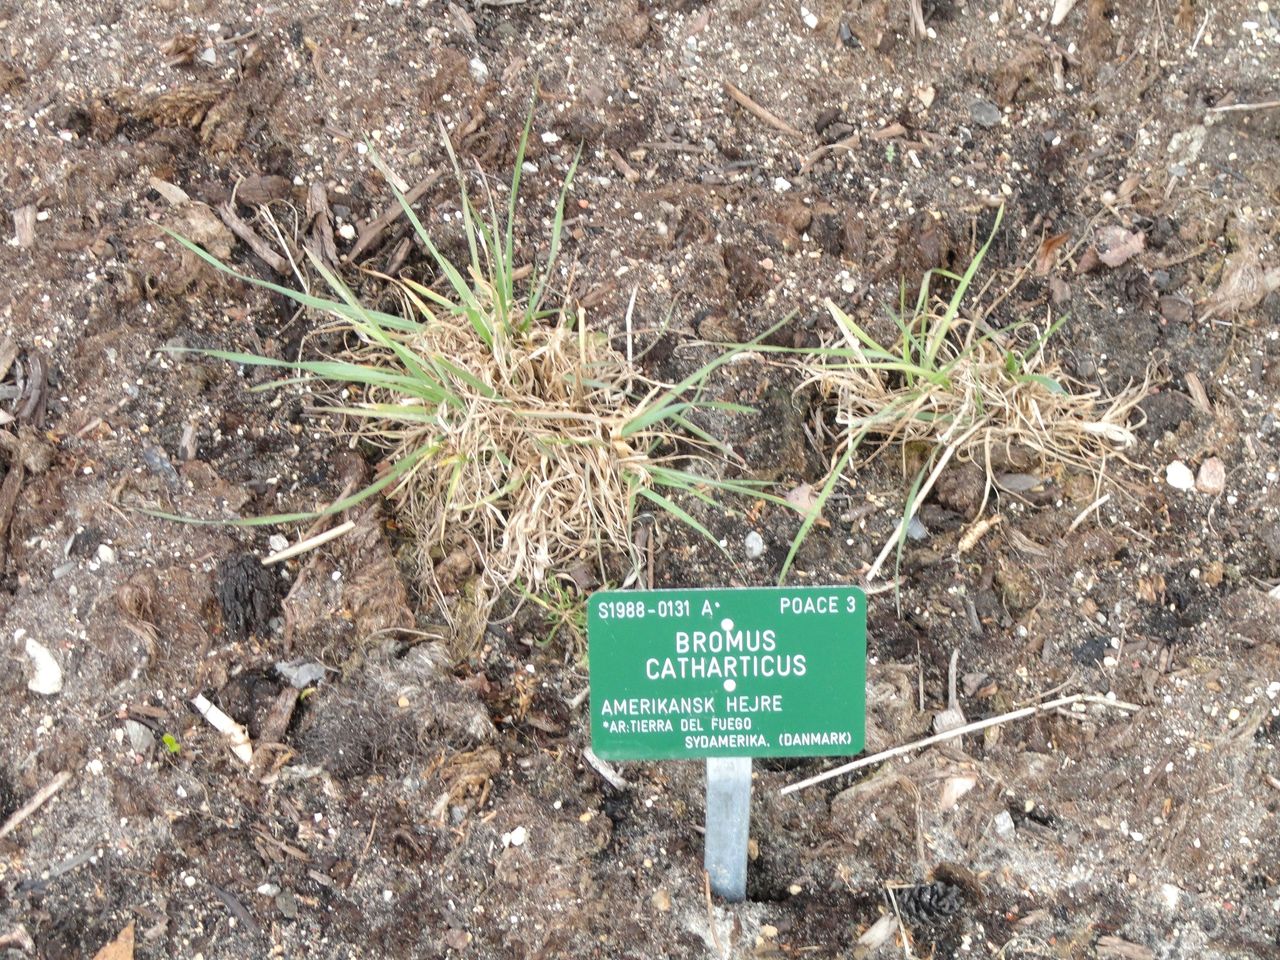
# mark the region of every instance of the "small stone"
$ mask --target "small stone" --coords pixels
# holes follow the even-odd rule
[[[289,541],[287,537],[281,534],[274,534],[269,537],[268,542],[268,546],[272,553],[280,552],[289,546]]]
[[[759,533],[755,531],[751,531],[746,536],[744,541],[747,557],[752,560],[757,559],[763,555],[765,549],[765,545],[763,539]]]
[[[489,69],[482,59],[475,57],[470,60],[469,65],[469,71],[472,78],[477,84],[483,84],[487,79],[489,75]]]
[[[25,642],[25,654],[31,659],[34,669],[33,674],[27,685],[28,689],[35,693],[48,696],[59,693],[63,685],[63,672],[47,647],[32,638],[28,637]],[[26,632],[19,630],[17,640]]]
[[[274,897],[280,892],[280,888],[277,884],[268,882],[260,885],[256,888],[256,892],[260,895]]]
[[[819,17],[806,7],[802,5],[800,9],[803,22],[810,30],[816,29],[819,23]]]
[[[276,896],[275,901],[276,905],[282,916],[289,920],[295,919],[298,915],[298,908],[296,899],[292,891],[287,889],[282,891]]]
[[[1199,469],[1195,482],[1196,489],[1202,493],[1214,496],[1221,494],[1224,490],[1226,477],[1224,463],[1217,457],[1211,457],[1203,461]]]
[[[970,115],[975,123],[985,128],[995,127],[1001,123],[1002,115],[999,107],[987,100],[979,98],[974,100],[970,106]]]
[[[672,904],[669,892],[664,888],[659,888],[652,896],[651,901],[656,910],[662,912],[670,912]]]
[[[116,562],[116,553],[112,547],[105,543],[98,545],[96,553],[100,562],[106,564],[112,564]]]
[[[356,236],[356,231],[353,225],[349,223],[342,223],[339,227],[337,232],[342,239],[346,241],[353,241]]]
[[[540,138],[543,144],[552,145],[560,142],[560,136],[553,132],[548,131],[541,134]]]
[[[791,182],[782,177],[776,177],[773,184],[775,191],[781,193],[790,190],[792,186]]]
[[[1006,838],[1012,835],[1015,829],[1014,823],[1011,814],[1007,810],[1001,812],[994,817],[994,827],[997,835]]]
[[[510,832],[502,835],[501,839],[504,847],[508,846],[519,847],[525,843],[528,837],[528,830],[523,826],[519,826]]]
[[[184,426],[178,448],[179,459],[184,462],[195,460],[198,454],[197,433],[195,424],[189,423]]]
[[[283,661],[275,664],[276,671],[292,686],[296,689],[303,689],[313,686],[325,677],[326,669],[322,664],[301,660],[287,662]]]
[[[153,732],[146,726],[131,719],[124,722],[125,731],[133,751],[140,754],[148,754],[155,745],[155,737]]]
[[[1189,467],[1181,461],[1174,461],[1166,467],[1165,474],[1167,483],[1176,490],[1189,491],[1195,487],[1195,478]]]

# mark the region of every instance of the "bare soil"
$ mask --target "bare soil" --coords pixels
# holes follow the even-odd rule
[[[905,885],[938,883],[902,916],[915,957],[1280,957],[1280,600],[1268,594],[1280,580],[1280,292],[1276,291],[1280,124],[1277,96],[1280,9],[1255,0],[1083,0],[1054,28],[1048,0],[925,0],[926,37],[913,37],[907,2],[736,0],[278,3],[0,0],[0,271],[0,311],[1,409],[0,598],[6,668],[0,678],[0,822],[64,770],[70,783],[0,841],[0,938],[24,927],[39,958],[90,957],[133,922],[137,957],[848,957]],[[409,186],[446,167],[437,124],[499,185],[507,181],[532,96],[533,134],[521,203],[523,258],[543,254],[555,196],[580,144],[560,281],[593,326],[620,336],[629,298],[646,371],[667,378],[695,368],[720,341],[753,337],[794,311],[776,342],[812,345],[831,335],[827,297],[889,339],[888,308],[931,267],[964,268],[1004,203],[1005,217],[979,283],[999,325],[1071,315],[1049,349],[1076,378],[1111,391],[1151,377],[1138,446],[1108,466],[1107,501],[1076,523],[1098,495],[1089,478],[1032,463],[1003,463],[1010,485],[986,507],[1004,521],[961,555],[982,489],[977,465],[955,464],[920,515],[929,535],[906,548],[899,589],[873,595],[869,631],[869,749],[924,736],[945,700],[946,663],[960,650],[962,710],[974,720],[1059,690],[1109,693],[1141,709],[1038,717],[784,798],[777,790],[829,763],[758,762],[748,903],[707,903],[701,870],[702,768],[698,763],[622,764],[629,788],[616,791],[587,763],[586,669],[573,642],[531,612],[486,622],[463,580],[447,599],[460,631],[449,634],[438,598],[418,588],[396,519],[380,506],[353,511],[354,531],[313,554],[263,569],[271,535],[306,531],[172,523],[154,512],[220,518],[315,508],[372,468],[294,393],[250,393],[261,373],[165,348],[214,347],[289,357],[327,347],[284,299],[221,278],[179,251],[160,226],[193,236],[246,272],[292,284],[223,224],[224,203],[279,252],[263,203],[292,248],[331,229],[339,261],[392,197],[364,152],[372,144]],[[783,365],[758,355],[726,369],[715,390],[761,411],[721,424],[753,476],[787,489],[821,479],[830,451],[829,414]],[[699,515],[725,542],[728,557],[659,516],[651,572],[655,586],[772,584],[798,521],[785,511],[741,504]],[[900,459],[880,457],[840,491],[801,553],[793,582],[855,582],[900,518],[908,481]],[[423,272],[425,262],[399,221],[355,258],[371,270]],[[256,752],[249,768],[188,704],[201,692],[248,729]],[[419,205],[446,248],[460,242],[455,188],[441,176]],[[1165,481],[1174,460],[1196,471],[1214,456],[1226,467],[1224,489],[1183,490]],[[60,693],[33,692],[28,638],[46,646],[64,673]],[[327,673],[297,706],[276,663],[322,663]],[[1113,266],[1097,250],[1107,227],[1142,236],[1141,251]],[[375,300],[387,288],[343,261],[347,277]],[[975,787],[943,810],[944,787],[967,778]],[[1058,255],[1036,270],[1043,241],[1062,234]],[[767,550],[749,561],[742,540],[755,529]],[[901,934],[873,952],[904,956]]]

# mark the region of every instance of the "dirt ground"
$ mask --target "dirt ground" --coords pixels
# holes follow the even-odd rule
[[[728,0],[237,2],[233,0],[0,0],[0,271],[0,465],[0,607],[6,668],[0,676],[0,823],[65,771],[62,788],[0,841],[0,956],[90,957],[133,923],[137,957],[853,957],[1280,958],[1280,598],[1280,276],[1274,238],[1280,225],[1280,4],[1246,0],[1082,0],[1054,27],[1050,0],[924,0],[918,37],[906,2]],[[1107,694],[1136,707],[1039,716],[784,797],[778,789],[832,764],[821,760],[757,762],[748,902],[708,903],[701,869],[702,765],[691,762],[621,764],[618,790],[587,763],[586,671],[571,641],[531,614],[471,623],[469,649],[447,636],[437,599],[416,586],[401,530],[382,506],[352,511],[353,532],[301,558],[263,568],[273,537],[308,529],[176,524],[153,511],[218,519],[314,508],[373,466],[333,435],[302,393],[250,393],[261,373],[164,347],[226,348],[286,357],[328,346],[283,298],[225,279],[180,253],[159,227],[181,231],[253,275],[293,283],[264,207],[292,249],[310,237],[377,298],[347,260],[389,273],[423,268],[402,220],[374,236],[367,225],[392,201],[364,146],[371,143],[409,187],[447,168],[437,124],[496,182],[507,181],[532,94],[535,114],[521,205],[524,255],[545,244],[556,194],[580,143],[560,278],[595,327],[620,332],[629,299],[646,370],[666,378],[689,371],[716,341],[750,338],[795,311],[779,342],[811,345],[831,336],[827,297],[887,337],[885,310],[931,266],[964,267],[1003,203],[1007,210],[978,285],[1000,324],[1070,316],[1048,349],[1077,380],[1111,391],[1151,378],[1129,461],[1108,463],[1107,501],[1073,471],[1012,465],[986,512],[1003,520],[966,553],[957,544],[977,516],[981,470],[958,463],[920,513],[928,535],[905,549],[899,590],[874,593],[869,616],[868,749],[920,738],[946,700],[946,662],[959,650],[962,710],[974,721],[1059,691]],[[757,355],[727,369],[715,389],[760,410],[724,425],[751,475],[787,489],[822,477],[821,409],[784,366]],[[660,517],[651,573],[656,586],[765,585],[775,581],[798,520],[782,509],[702,512],[729,556]],[[800,553],[793,583],[856,582],[900,517],[907,484],[900,461],[882,456],[839,493]],[[428,185],[419,207],[444,246],[459,244],[456,192],[447,175]],[[248,729],[255,758],[246,766],[188,702],[201,693]],[[893,889],[904,926],[878,948],[858,941],[891,907]],[[323,665],[302,702],[276,663]],[[257,253],[218,216],[223,207],[267,241]],[[1141,249],[1109,255],[1117,227]],[[57,662],[59,683],[38,668],[40,646]],[[754,530],[766,549],[749,560],[743,538]]]

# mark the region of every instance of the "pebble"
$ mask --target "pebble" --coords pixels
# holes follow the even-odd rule
[[[1011,814],[1007,811],[1002,811],[994,817],[994,827],[997,835],[1003,837],[1009,837],[1014,833],[1015,827]]]
[[[278,673],[292,686],[297,689],[304,689],[312,686],[324,678],[327,671],[322,664],[301,660],[290,662],[278,662],[274,665]]]
[[[523,826],[518,826],[509,833],[504,833],[501,838],[504,847],[509,846],[518,847],[523,845],[526,841],[528,837],[528,830]]]
[[[124,723],[125,732],[130,742],[131,747],[135,753],[148,754],[155,745],[155,735],[147,726],[128,718]]]
[[[99,545],[96,552],[98,560],[102,563],[107,564],[114,564],[117,558],[116,553],[112,547],[104,543]]]
[[[1195,478],[1189,467],[1181,461],[1174,461],[1166,467],[1165,476],[1166,482],[1175,489],[1186,491],[1192,490],[1195,486]]]
[[[469,65],[469,71],[471,76],[476,83],[481,84],[485,83],[489,75],[489,69],[482,59],[475,57],[470,60]]]
[[[268,540],[268,546],[272,553],[280,552],[289,546],[289,541],[287,537],[281,534],[272,534]]]
[[[342,239],[348,241],[353,241],[356,236],[356,231],[354,226],[349,223],[342,223],[339,227],[337,232]]]
[[[48,648],[29,636],[25,642],[24,651],[31,660],[34,668],[33,674],[27,685],[28,689],[35,693],[47,696],[59,693],[63,686],[63,672]],[[19,630],[16,639],[25,634],[25,631]]]
[[[1226,475],[1224,463],[1217,457],[1209,457],[1201,464],[1195,482],[1196,489],[1205,494],[1217,496],[1224,491]]]
[[[763,555],[765,549],[765,545],[763,539],[759,533],[755,531],[751,531],[746,536],[744,542],[747,557],[752,560],[757,559]]]
[[[999,125],[1002,119],[1002,113],[996,105],[984,99],[979,98],[973,101],[970,106],[970,115],[974,122],[985,128],[989,128]]]

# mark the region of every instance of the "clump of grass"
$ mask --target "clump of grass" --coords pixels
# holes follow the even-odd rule
[[[815,385],[824,402],[832,406],[840,437],[820,493],[794,541],[781,574],[785,578],[798,548],[841,478],[851,478],[860,464],[887,450],[927,449],[927,456],[912,480],[901,520],[866,575],[874,580],[892,549],[902,549],[910,522],[945,468],[953,459],[978,461],[986,467],[987,481],[983,507],[994,483],[993,451],[1029,451],[1048,463],[1071,465],[1093,474],[1099,483],[1107,461],[1135,441],[1127,423],[1146,389],[1132,387],[1111,398],[1068,377],[1044,349],[1066,318],[1057,319],[1021,350],[1011,345],[1024,323],[994,331],[975,317],[961,315],[966,297],[1003,216],[1001,207],[991,234],[961,276],[940,269],[926,273],[914,305],[902,304],[894,319],[900,333],[895,344],[882,344],[830,300],[825,304],[837,327],[838,340],[801,357],[805,385]],[[931,295],[931,278],[936,275],[956,284],[950,299],[943,301]]]
[[[700,410],[747,411],[745,407],[706,400],[701,389],[710,373],[752,344],[728,348],[676,385],[647,380],[596,330],[554,296],[553,283],[574,163],[558,194],[544,261],[539,268],[520,270],[516,249],[517,200],[530,125],[525,124],[503,213],[486,185],[479,205],[446,135],[444,141],[457,182],[468,257],[455,264],[438,248],[431,232],[399,191],[394,191],[437,276],[390,278],[405,309],[398,315],[370,309],[315,256],[310,263],[335,295],[330,300],[240,274],[188,241],[176,238],[218,269],[277,292],[327,317],[325,329],[342,333],[352,346],[339,356],[290,362],[244,353],[208,351],[229,361],[288,370],[290,376],[267,387],[302,382],[335,396],[344,387],[348,396],[321,409],[341,417],[356,436],[384,453],[374,482],[352,496],[313,512],[254,518],[248,523],[277,523],[341,511],[381,491],[393,500],[415,536],[422,570],[430,580],[435,563],[457,552],[474,553],[488,585],[537,593],[553,572],[602,551],[632,552],[631,523],[639,503],[645,500],[714,540],[709,532],[672,498],[679,491],[710,501],[719,493],[765,496],[755,483],[694,474],[689,458],[713,459],[726,448],[692,419]],[[390,183],[396,181],[375,157]]]

